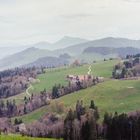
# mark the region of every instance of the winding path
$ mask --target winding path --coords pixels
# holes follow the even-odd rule
[[[30,88],[32,91],[34,88],[31,84],[30,85],[26,90],[26,94],[31,97],[31,94],[29,92]]]
[[[88,70],[87,74],[90,75],[91,73],[91,64],[88,68]]]
[[[29,91],[30,89],[33,90],[34,90],[34,88],[31,83],[30,85],[26,90],[26,94],[31,97],[31,95]],[[36,82],[40,82],[40,79],[36,79]]]

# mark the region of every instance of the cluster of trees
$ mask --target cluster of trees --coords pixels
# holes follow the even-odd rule
[[[33,95],[32,93],[31,97],[25,97],[24,100],[24,104],[22,104],[16,105],[16,104],[15,100],[11,101],[7,100],[5,103],[3,100],[0,100],[0,117],[11,117],[20,116],[31,112],[41,107],[50,103],[48,99],[48,93],[47,95],[46,91],[42,91],[39,95]]]
[[[126,59],[135,58],[136,58],[140,57],[140,56],[139,52],[138,54],[132,55],[126,55]]]
[[[140,114],[138,113],[134,115],[128,115],[123,113],[123,114],[118,115],[117,111],[113,116],[108,114],[108,113],[105,114],[104,119],[104,137],[108,140],[139,140],[140,138]]]
[[[49,114],[49,113],[44,117],[38,121],[31,124],[27,125],[27,129],[25,133],[26,135],[34,137],[47,137],[60,138],[64,138],[64,140],[96,140],[98,136],[97,129],[97,121],[99,117],[98,112],[98,108],[94,105],[94,101],[91,101],[91,105],[89,107],[85,107],[83,104],[83,101],[77,101],[77,103],[75,109],[75,110],[70,109],[64,120],[54,114]]]
[[[139,72],[140,68],[139,69],[140,63],[140,58],[138,57],[133,58],[135,59],[130,58],[132,59],[127,60],[122,63],[120,63],[114,66],[113,72],[112,73],[112,77],[118,79],[124,78],[135,77],[139,74],[140,74]]]
[[[32,67],[34,68],[16,68],[11,70],[7,70],[0,72],[0,98],[6,98],[10,96],[16,95],[20,93],[27,88],[29,81],[30,83],[29,79],[30,77],[35,78],[36,78],[36,75],[43,72],[43,68],[38,68]]]
[[[0,79],[7,77],[19,76],[23,76],[28,77],[26,76],[30,77],[33,77],[37,75],[35,74],[39,74],[43,73],[44,69],[44,67],[39,68],[37,67],[31,67],[27,68],[18,68],[5,70],[0,72]]]
[[[20,93],[27,88],[28,83],[27,79],[24,79],[26,78],[19,76],[21,77],[16,78],[18,77],[14,77],[10,78],[10,76],[8,81],[3,80],[0,85],[0,98],[6,98],[10,96],[16,95]]]
[[[50,103],[48,99],[48,93],[45,92],[47,91],[43,91],[38,95],[33,95],[32,93],[32,96],[28,98],[26,96],[24,99],[24,105],[19,105],[18,108],[18,113],[17,111],[18,115],[17,113],[18,116],[21,115],[27,114],[37,109]]]
[[[22,124],[23,123],[22,119],[19,119],[15,118],[14,123],[16,125]]]
[[[0,135],[1,133],[8,134],[9,132],[14,133],[14,125],[13,127],[11,119],[7,118],[0,118]]]
[[[58,98],[62,96],[66,95],[79,90],[84,89],[91,86],[95,85],[101,81],[98,79],[98,77],[94,78],[89,78],[89,80],[86,80],[82,81],[78,80],[74,83],[69,82],[68,86],[61,86],[61,84],[55,85],[53,86],[52,91],[52,99]]]
[[[91,101],[91,104],[89,108],[84,108],[82,100],[81,102],[77,101],[76,108],[74,111],[70,109],[64,121],[64,140],[97,140],[98,136],[97,129],[97,120],[99,119],[98,108],[94,105],[94,101]]]
[[[0,102],[0,117],[11,117],[17,114],[17,107],[15,101],[16,100],[10,101],[7,100],[6,104],[2,99]]]
[[[63,120],[58,117],[58,115],[52,113],[48,113],[44,116],[43,117],[43,118],[33,123],[27,125],[26,127],[26,131],[20,133],[24,133],[26,135],[33,137],[45,137],[50,138],[48,137],[53,138],[51,137],[56,138],[62,138],[63,136],[64,124]]]

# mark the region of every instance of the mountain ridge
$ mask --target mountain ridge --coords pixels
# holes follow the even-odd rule
[[[83,54],[84,50],[88,48],[92,48],[93,47],[95,49],[100,48],[100,50],[102,46],[102,51],[105,51],[105,48],[112,48],[112,49],[116,48],[120,48],[120,52],[121,52],[121,48],[126,48],[126,50],[122,52],[126,55],[125,51],[128,53],[135,52],[135,53],[140,51],[135,48],[140,49],[140,40],[133,40],[125,38],[121,38],[107,37],[108,38],[97,39],[99,40],[94,40],[78,44],[74,45],[59,49],[54,50],[40,49],[34,46],[25,50],[9,56],[0,60],[0,68],[10,68],[11,66],[15,67],[27,64],[32,63],[38,59],[42,57],[58,57],[61,55],[66,54],[70,55],[72,60],[77,59],[84,60],[85,58],[85,61],[87,56],[89,61],[89,59],[93,59],[90,61],[93,61],[94,58],[95,60],[95,57],[90,57],[91,55],[88,56]],[[94,53],[98,60],[98,56],[99,56],[101,60],[104,56],[105,57],[102,53],[98,53],[94,52]],[[114,56],[114,51],[113,54],[109,53],[112,54],[106,57],[108,57],[112,56],[117,57],[116,52]],[[131,52],[127,50],[131,48]],[[67,38],[66,36],[65,38]]]

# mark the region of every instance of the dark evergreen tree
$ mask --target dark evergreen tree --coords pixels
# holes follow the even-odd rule
[[[70,109],[64,122],[64,140],[74,140],[74,132],[73,128],[74,116],[74,112]]]
[[[90,108],[95,109],[95,107],[94,100],[91,100]]]

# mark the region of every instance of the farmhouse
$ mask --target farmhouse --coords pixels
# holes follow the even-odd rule
[[[76,83],[78,81],[82,82],[85,81],[89,81],[95,79],[97,80],[95,81],[102,82],[104,81],[104,77],[97,77],[90,75],[67,75],[67,79],[69,80],[71,84]]]
[[[83,81],[87,81],[95,78],[93,77],[95,76],[88,75],[67,75],[67,79],[72,83],[76,83],[74,82],[79,81],[81,82]]]

